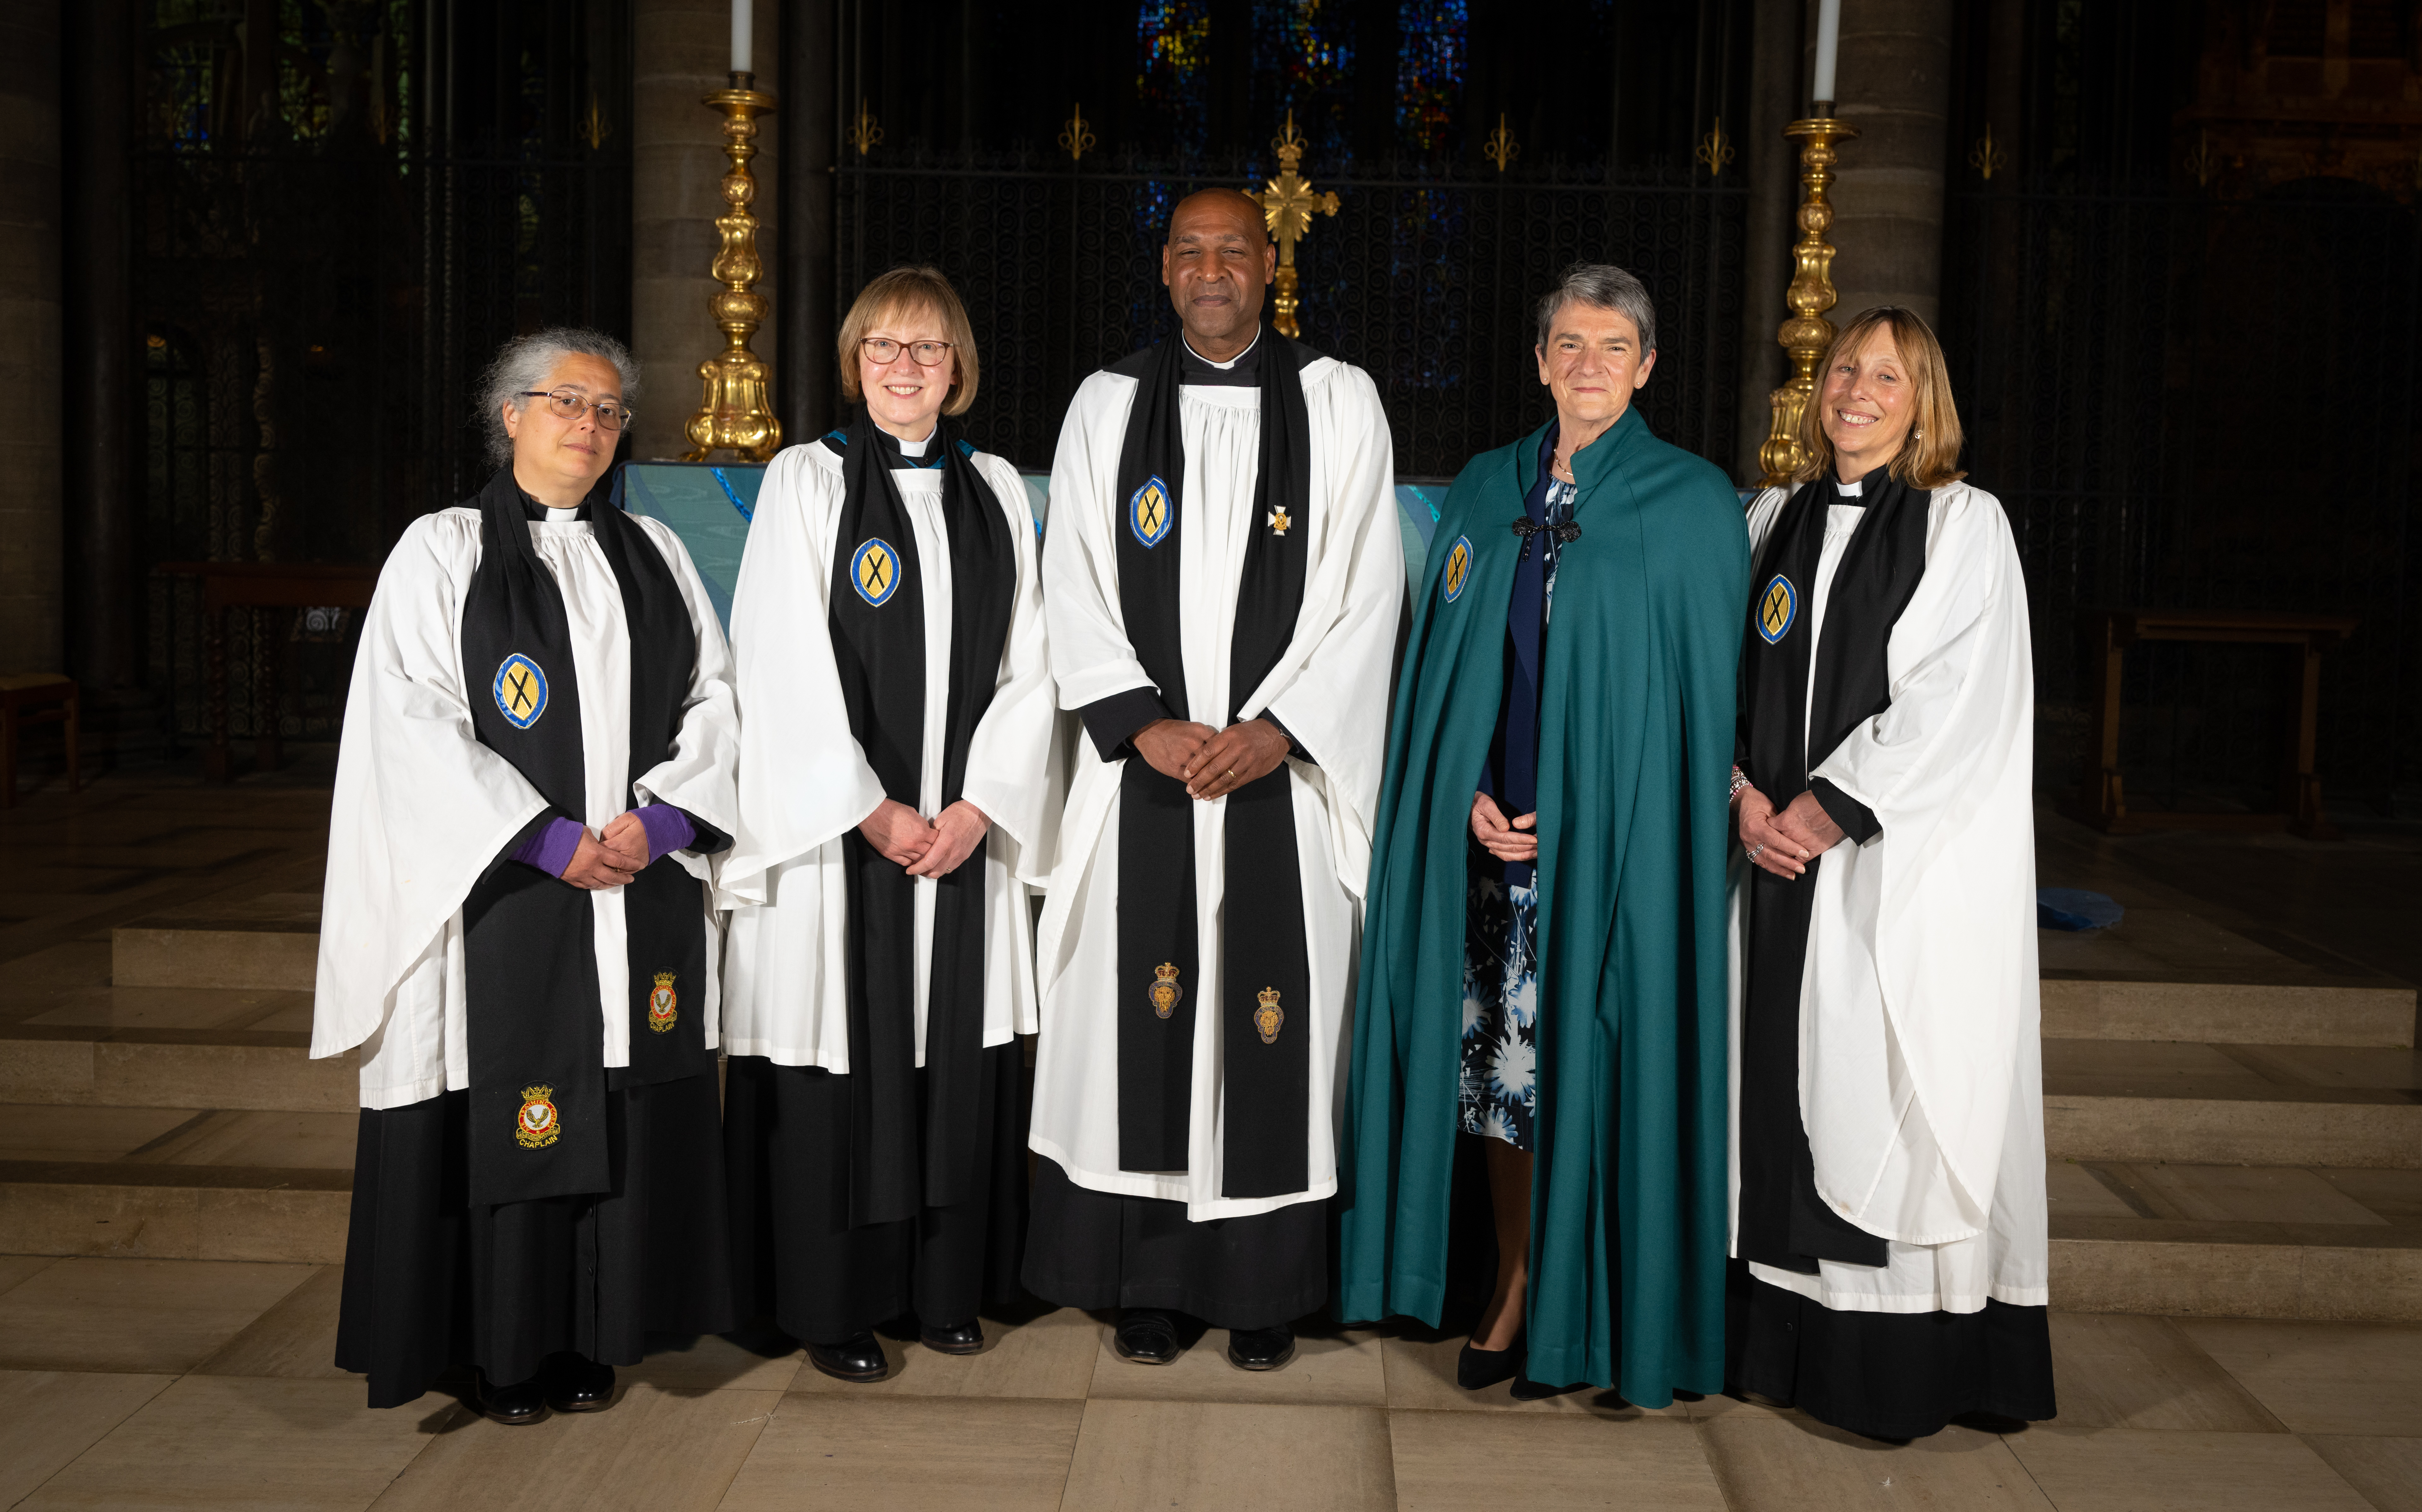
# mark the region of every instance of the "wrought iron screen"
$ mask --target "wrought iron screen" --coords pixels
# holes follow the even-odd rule
[[[1746,190],[1680,176],[1521,171],[1466,178],[1423,167],[1327,176],[1311,164],[1314,189],[1339,193],[1339,212],[1320,219],[1298,249],[1305,342],[1371,372],[1388,411],[1401,475],[1452,476],[1471,455],[1516,439],[1549,413],[1533,358],[1534,301],[1575,260],[1614,261],[1643,277],[1658,304],[1660,354],[1641,407],[1659,436],[1729,466],[1738,383]],[[893,265],[929,261],[950,275],[967,302],[983,358],[983,384],[969,429],[987,446],[1027,466],[1047,466],[1068,399],[1090,372],[1176,329],[1158,265],[1168,216],[1176,200],[1198,187],[1259,185],[1276,165],[1250,159],[1214,168],[1131,159],[1090,164],[1034,158],[898,154],[844,163],[838,181],[837,307],[844,311],[866,281]]]
[[[145,38],[151,67],[134,163],[137,197],[134,296],[146,355],[146,465],[137,557],[145,573],[149,678],[173,745],[206,727],[198,585],[151,569],[172,561],[375,562],[413,518],[469,494],[488,472],[471,393],[479,372],[506,337],[548,324],[575,323],[628,335],[630,287],[626,13],[608,0],[568,27],[527,0],[467,11],[418,0],[318,8],[282,0],[271,96],[239,131],[231,123],[253,94],[244,70],[263,59],[238,26],[197,0],[153,0]],[[355,618],[349,611],[228,611],[229,733],[330,739],[339,722]]]
[[[2422,535],[2415,527],[2417,315],[2422,313],[2422,249],[2414,205],[2349,180],[2308,179],[2241,199],[2166,184],[2146,192],[2033,187],[1952,195],[1946,235],[1944,338],[1969,444],[1970,480],[2003,500],[2026,565],[2037,653],[2039,786],[2073,785],[2083,755],[2093,672],[2079,618],[2098,607],[2321,610],[2362,616],[2354,640],[2324,662],[2319,763],[2333,800],[2411,811],[2422,775],[2408,703],[2421,676]],[[2268,799],[2278,771],[2287,677],[2275,647],[2150,645],[2129,653],[2122,754],[2132,803],[2188,807]]]

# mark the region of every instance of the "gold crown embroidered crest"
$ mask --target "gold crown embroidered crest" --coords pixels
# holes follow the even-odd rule
[[[677,995],[674,990],[675,973],[660,973],[653,975],[654,987],[648,999],[648,1020],[651,1032],[665,1033],[672,1029],[677,1021]]]
[[[1160,1019],[1166,1020],[1170,1018],[1177,1003],[1182,999],[1184,990],[1176,982],[1180,970],[1172,963],[1163,963],[1156,968],[1156,980],[1148,990],[1148,1000]]]
[[[1253,1023],[1265,1044],[1274,1043],[1282,1027],[1285,1016],[1279,1005],[1281,994],[1276,988],[1265,988],[1258,995],[1260,1006],[1253,1015]]]

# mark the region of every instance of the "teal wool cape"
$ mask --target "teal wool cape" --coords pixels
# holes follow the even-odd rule
[[[1654,437],[1635,409],[1574,458],[1580,537],[1562,549],[1539,683],[1535,1162],[1526,1322],[1531,1380],[1611,1387],[1644,1408],[1669,1405],[1674,1390],[1721,1391],[1728,1231],[1725,890],[1736,675],[1751,569],[1741,505],[1717,468]],[[1354,1320],[1406,1314],[1438,1326],[1444,1286],[1459,1077],[1470,812],[1504,694],[1508,604],[1521,539],[1510,529],[1537,474],[1542,430],[1470,462],[1452,488],[1434,538],[1399,681],[1373,849],[1345,1135],[1340,1316]]]

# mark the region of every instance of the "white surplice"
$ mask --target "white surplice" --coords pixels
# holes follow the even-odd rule
[[[1895,1313],[1981,1311],[1989,1297],[2016,1306],[2047,1304],[2048,1259],[2032,811],[2033,678],[2025,587],[2010,527],[1993,496],[1957,481],[1931,494],[1924,576],[1887,640],[1891,706],[1815,762],[1814,772],[1874,811],[1881,831],[1866,843],[1839,842],[1816,868],[1800,1008],[1800,1098],[1820,1198],[1854,1225],[1889,1241],[1882,1268],[1821,1260],[1814,1276],[1751,1262],[1755,1277],[1835,1309]],[[1832,504],[1809,599],[1816,670],[1830,582],[1865,509]],[[1731,924],[1734,1095],[1738,1106],[1744,939],[1742,865],[1736,856]],[[1790,491],[1776,488],[1752,503],[1748,522],[1753,550],[1760,552]],[[1736,1121],[1733,1201],[1739,1197]]]
[[[720,875],[720,899],[732,911],[725,968],[723,1034],[727,1052],[848,1073],[848,916],[842,840],[886,796],[850,727],[828,632],[835,554],[859,546],[838,538],[844,495],[841,455],[821,441],[778,452],[763,479],[734,592],[731,626],[743,718],[741,777],[743,825]],[[971,460],[1014,541],[1016,585],[993,699],[971,734],[961,794],[993,822],[983,849],[963,865],[983,867],[985,964],[983,1045],[997,1046],[1037,1027],[1029,890],[1045,882],[1058,813],[1052,755],[1057,719],[1046,647],[1034,527],[1022,478],[1006,460],[978,451]],[[894,468],[921,574],[926,676],[919,812],[931,820],[940,810],[953,609],[948,527],[941,511],[941,470]],[[915,881],[915,1037],[917,1064],[923,1065],[936,882]]]
[[[476,739],[469,699],[492,696],[484,679],[465,688],[460,632],[464,600],[480,558],[482,520],[477,508],[456,507],[416,520],[389,553],[367,615],[351,683],[333,800],[310,1054],[327,1058],[359,1045],[362,1106],[388,1110],[468,1086],[462,905],[481,874],[548,803],[513,765]],[[736,825],[738,730],[729,655],[718,619],[684,547],[660,521],[635,519],[678,583],[698,643],[674,742],[665,760],[629,783],[630,647],[621,587],[590,525],[567,509],[529,524],[537,556],[560,589],[571,631],[584,759],[585,812],[574,816],[594,833],[627,810],[654,801],[676,805],[728,834]],[[605,1067],[628,1066],[629,975],[623,896],[620,888],[590,893]],[[710,904],[711,861],[684,850],[674,857],[700,883],[708,938],[702,1010],[707,1048],[717,1045],[716,927]]]
[[[1270,674],[1236,711],[1240,720],[1271,713],[1313,759],[1288,760],[1305,917],[1311,999],[1299,1021],[1311,1041],[1306,1191],[1270,1197],[1223,1198],[1219,1014],[1196,1014],[1187,1170],[1149,1174],[1120,1169],[1116,1002],[1151,985],[1118,981],[1119,806],[1123,763],[1104,763],[1091,740],[1079,740],[1037,949],[1044,998],[1030,1144],[1081,1187],[1186,1203],[1191,1221],[1251,1215],[1329,1195],[1336,1188],[1335,1121],[1340,1107],[1373,818],[1386,747],[1391,661],[1406,589],[1388,429],[1374,383],[1362,370],[1323,356],[1299,370],[1310,428],[1310,507],[1288,528],[1307,532],[1307,571],[1295,633]],[[1097,371],[1076,394],[1056,451],[1044,568],[1053,666],[1062,707],[1073,710],[1122,692],[1153,686],[1124,629],[1116,558],[1124,507],[1116,475],[1138,380]],[[1235,602],[1251,532],[1271,526],[1252,509],[1259,462],[1259,387],[1184,385],[1178,401],[1185,462],[1176,534],[1159,549],[1178,551],[1186,707],[1198,712],[1227,709]],[[1225,800],[1193,805],[1200,1004],[1220,1002]],[[1282,344],[1261,360],[1291,356]]]

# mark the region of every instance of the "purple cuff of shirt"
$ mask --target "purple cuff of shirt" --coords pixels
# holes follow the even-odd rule
[[[579,822],[568,818],[558,817],[534,834],[513,852],[511,859],[533,866],[551,876],[560,877],[573,859],[586,832]]]
[[[649,857],[651,864],[671,852],[691,847],[697,837],[695,826],[686,813],[675,805],[653,803],[636,811],[649,839]]]

